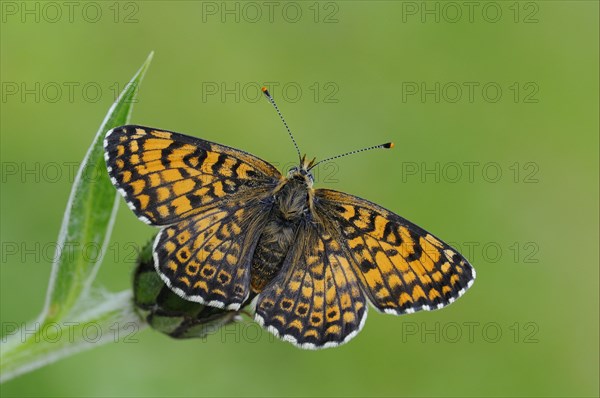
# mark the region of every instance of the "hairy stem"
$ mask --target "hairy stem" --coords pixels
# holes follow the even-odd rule
[[[15,377],[51,363],[70,355],[111,342],[135,342],[135,334],[146,325],[133,310],[131,292],[124,291],[119,293],[103,294],[93,299],[86,300],[85,307],[90,309],[85,312],[79,312],[71,314],[59,322],[35,322],[26,326],[6,324],[5,329],[15,326],[9,335],[2,338],[0,364],[0,383]]]

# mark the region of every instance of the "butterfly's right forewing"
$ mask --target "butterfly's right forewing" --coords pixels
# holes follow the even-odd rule
[[[378,310],[394,314],[403,314],[423,310],[439,309],[455,301],[472,285],[475,278],[475,271],[468,261],[454,249],[431,234],[405,219],[371,202],[345,193],[319,188],[315,193],[315,208],[321,219],[334,229],[346,253],[353,270],[361,282],[362,288],[371,302]]]

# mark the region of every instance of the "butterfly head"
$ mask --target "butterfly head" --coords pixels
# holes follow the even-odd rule
[[[314,182],[314,177],[310,171],[310,170],[315,163],[315,157],[310,161],[306,159],[306,154],[301,159],[299,165],[293,167],[288,171],[287,178],[289,180],[297,180],[305,182],[308,187],[311,188]]]

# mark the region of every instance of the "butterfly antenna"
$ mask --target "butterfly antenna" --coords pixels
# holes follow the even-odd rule
[[[318,164],[329,161],[339,158],[374,149],[389,149],[394,147],[394,143],[390,142],[382,144],[356,150],[345,153],[324,159],[312,165],[308,170],[309,170],[317,166]]]
[[[298,155],[299,159],[302,164],[302,160],[301,153],[293,135],[280,111],[273,98],[269,92],[266,87],[262,87],[263,92],[275,109],[277,113],[282,121],[294,145]]]

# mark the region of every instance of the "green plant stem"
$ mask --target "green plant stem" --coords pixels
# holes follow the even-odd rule
[[[2,346],[2,355],[0,359],[0,383],[56,361],[64,357],[111,342],[123,342],[134,341],[134,334],[146,325],[133,310],[131,292],[124,291],[119,293],[104,294],[101,298],[89,301],[85,306],[94,303],[98,306],[87,312],[76,314],[60,321],[35,322],[19,329],[17,333],[11,334],[7,340]]]

